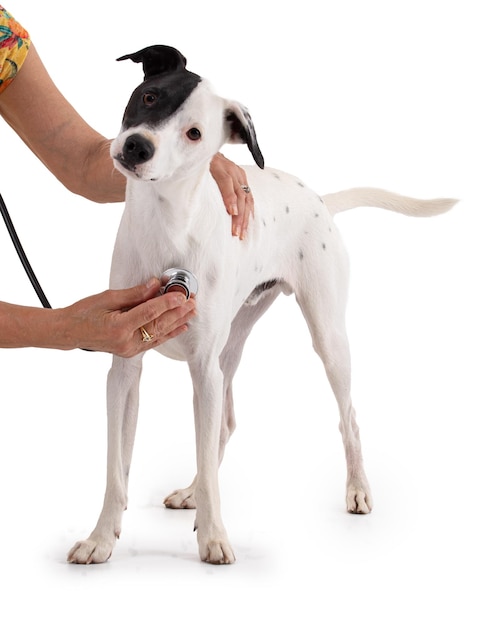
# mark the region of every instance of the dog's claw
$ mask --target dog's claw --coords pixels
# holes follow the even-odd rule
[[[236,559],[231,547],[227,542],[210,541],[203,549],[201,547],[200,554],[201,560],[208,563],[217,565],[230,564],[234,563]]]
[[[67,556],[67,562],[75,564],[96,564],[105,562],[111,557],[113,546],[110,542],[100,542],[88,539],[86,540],[77,542],[69,552]]]
[[[347,491],[347,512],[355,514],[367,514],[371,512],[373,504],[372,501],[372,497],[369,489],[353,487],[349,487]]]
[[[164,502],[165,508],[176,509],[196,509],[196,504],[193,489],[189,488],[174,491],[170,495],[165,498]]]

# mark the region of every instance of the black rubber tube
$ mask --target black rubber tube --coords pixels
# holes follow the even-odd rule
[[[38,281],[26,255],[17,234],[4,201],[0,193],[0,211],[5,222],[8,231],[13,243],[21,262],[38,297],[44,308],[52,308],[41,287]]]

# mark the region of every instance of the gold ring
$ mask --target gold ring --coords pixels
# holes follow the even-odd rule
[[[241,189],[246,193],[249,194],[251,191],[249,186],[247,185],[241,185]]]
[[[153,339],[153,335],[149,334],[147,330],[142,326],[141,325],[140,330],[142,337],[142,341],[145,342],[149,342]]]

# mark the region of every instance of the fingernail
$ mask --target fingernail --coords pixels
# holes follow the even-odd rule
[[[231,203],[230,208],[231,215],[236,216],[238,215],[238,211],[237,204],[232,204]]]
[[[158,285],[158,279],[154,277],[152,277],[146,284],[146,288],[151,289]]]

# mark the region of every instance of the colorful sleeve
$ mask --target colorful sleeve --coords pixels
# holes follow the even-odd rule
[[[0,5],[0,93],[12,82],[23,63],[27,55],[30,44],[30,39],[26,30]]]

